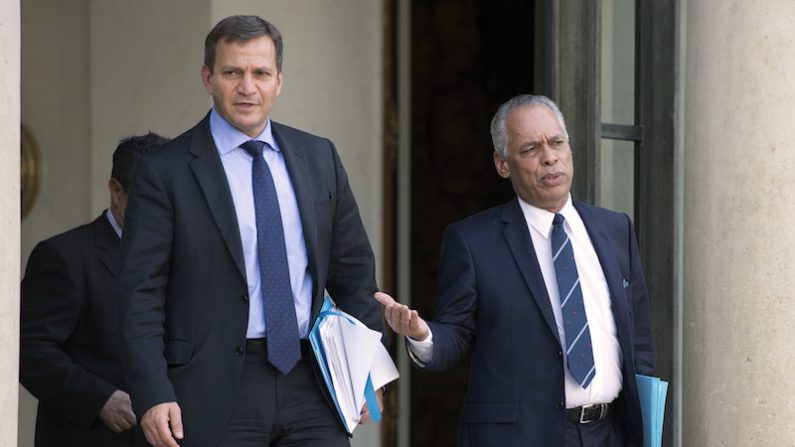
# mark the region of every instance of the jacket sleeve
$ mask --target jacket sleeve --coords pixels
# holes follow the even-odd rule
[[[41,402],[58,411],[65,417],[86,428],[95,421],[99,412],[116,387],[74,362],[68,352],[67,344],[78,323],[85,300],[84,280],[80,269],[72,268],[79,260],[74,259],[50,241],[44,241],[36,246],[30,257],[22,284],[20,351],[20,382]],[[116,290],[107,290],[108,295],[114,295]]]
[[[428,370],[443,370],[449,368],[462,359],[469,349],[476,332],[476,315],[478,300],[475,271],[469,247],[457,227],[451,226],[446,229],[443,236],[439,265],[438,288],[438,305],[432,321],[428,323],[433,334],[433,356],[426,366]]]
[[[176,395],[167,374],[167,363],[164,352],[165,294],[168,280],[174,235],[173,208],[160,176],[146,156],[138,162],[126,209],[120,258],[119,279],[119,316],[124,374],[129,387],[135,413],[141,417],[148,409],[157,404],[176,400]]]
[[[649,305],[649,300],[636,237],[630,218],[626,216],[627,221],[630,252],[630,269],[632,293],[632,304],[634,319],[634,347],[635,369],[638,374],[653,375],[654,369],[653,341]]]
[[[333,160],[334,192],[332,197],[334,212],[332,222],[327,279],[325,286],[338,305],[372,329],[383,332],[380,304],[372,297],[377,289],[375,278],[375,260],[358,208],[349,184],[347,174],[333,144],[329,141]]]

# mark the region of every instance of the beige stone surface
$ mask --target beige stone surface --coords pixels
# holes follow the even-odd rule
[[[0,122],[0,164],[0,246],[0,304],[6,319],[0,327],[0,365],[0,447],[16,446],[17,441],[18,368],[19,292],[19,262],[20,226],[19,221],[20,199],[19,175],[20,157],[19,153],[20,129],[20,10],[18,1],[2,0],[0,4],[0,49],[0,108],[3,112],[3,118]]]
[[[795,2],[784,0],[759,2],[687,1],[687,64],[685,100],[685,130],[684,163],[685,170],[683,346],[683,446],[795,446],[795,382],[791,378],[795,363],[793,342],[795,314],[795,234],[790,223],[795,212],[795,127],[792,123],[795,100]]]

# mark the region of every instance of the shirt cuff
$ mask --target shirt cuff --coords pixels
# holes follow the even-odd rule
[[[421,341],[416,340],[406,336],[407,347],[408,347],[407,351],[411,359],[418,367],[423,368],[431,361],[433,353],[433,335],[429,327],[429,335],[425,340]]]

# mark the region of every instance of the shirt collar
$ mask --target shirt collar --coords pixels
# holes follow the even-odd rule
[[[281,151],[275,141],[272,131],[271,120],[268,118],[266,125],[262,132],[257,137],[252,138],[233,126],[220,115],[213,106],[210,115],[210,127],[212,136],[220,154],[223,156],[236,149],[242,144],[252,139],[266,142],[274,151]]]
[[[555,214],[546,210],[532,205],[526,202],[517,196],[522,212],[529,225],[533,228],[543,237],[547,239],[551,233],[552,225]],[[579,221],[576,210],[573,206],[570,193],[563,207],[559,212],[571,226],[571,222]]]
[[[109,207],[106,211],[106,217],[114,230],[118,237],[121,238],[122,234],[122,229],[121,227],[116,220],[111,210]]]

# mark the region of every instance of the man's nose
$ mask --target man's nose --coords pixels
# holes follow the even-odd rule
[[[238,91],[239,93],[247,96],[253,94],[255,90],[253,77],[251,73],[244,73],[240,80],[238,84]]]
[[[554,165],[558,160],[558,156],[556,152],[549,144],[543,143],[541,146],[541,160],[543,164],[548,165]]]

